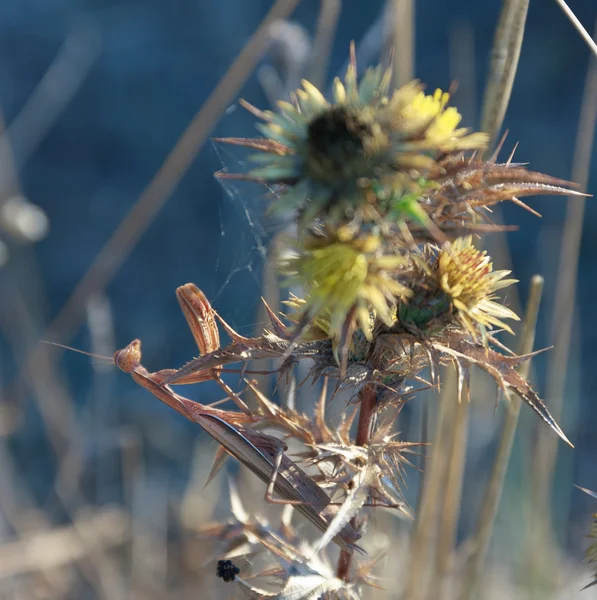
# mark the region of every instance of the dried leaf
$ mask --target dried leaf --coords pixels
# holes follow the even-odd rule
[[[370,469],[368,465],[358,472],[352,481],[352,487],[343,502],[330,524],[327,530],[318,541],[315,547],[315,553],[320,552],[349,522],[360,510],[367,501],[371,487],[371,481],[376,475],[372,472],[376,466],[372,464]]]
[[[433,341],[434,349],[454,359],[457,363],[462,362],[477,366],[492,376],[502,391],[507,394],[510,389],[523,399],[552,429],[560,438],[572,447],[572,445],[552,416],[544,403],[530,385],[518,372],[516,367],[526,360],[538,354],[540,351],[520,356],[505,356],[480,344],[472,342],[462,335],[455,334],[446,340],[446,345]]]
[[[333,592],[342,589],[344,585],[343,581],[337,578],[328,579],[320,575],[315,574],[305,575],[291,576],[288,580],[282,592],[276,596],[276,600],[317,600],[327,593]]]
[[[590,496],[596,499],[597,499],[597,493],[585,488],[579,486],[575,486]]]

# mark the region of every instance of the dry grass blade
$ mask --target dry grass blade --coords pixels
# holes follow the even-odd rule
[[[557,3],[562,9],[568,18],[577,30],[583,39],[587,44],[591,50],[597,58],[597,44],[594,39],[592,39],[590,35],[564,0],[556,0]]]
[[[462,600],[472,600],[475,596],[481,573],[489,545],[509,461],[521,407],[521,401],[513,397],[507,406],[506,417],[492,469],[491,475],[485,492],[485,496],[479,518],[478,526],[474,541],[474,549],[469,561],[465,578]],[[520,354],[531,353],[534,342],[536,325],[543,286],[543,278],[536,274],[532,279],[520,347]],[[519,371],[522,377],[527,377],[530,367],[530,360],[521,365]]]
[[[458,105],[468,122],[475,123],[477,110],[476,49],[474,30],[471,22],[463,21],[453,25],[450,29],[449,48],[450,70],[450,79],[458,83]]]
[[[529,2],[529,0],[504,0],[497,28],[491,56],[490,72],[485,91],[481,122],[481,130],[489,134],[491,141],[495,143],[503,122],[509,101],[520,54]]]
[[[455,394],[453,383],[450,390],[446,390],[442,401],[454,403],[450,445],[446,444],[448,453],[447,468],[445,479],[444,491],[441,495],[443,502],[440,512],[438,531],[435,550],[435,571],[432,576],[431,585],[431,591],[427,598],[438,598],[443,596],[443,585],[452,567],[458,522],[459,521],[468,435],[469,402],[462,398],[460,387],[461,374],[456,366],[457,390]],[[439,449],[435,451],[444,451]]]
[[[433,540],[439,500],[441,496],[447,466],[451,427],[453,422],[454,404],[442,398],[439,402],[437,419],[431,457],[426,459],[427,467],[422,485],[423,489],[421,495],[419,507],[417,511],[414,531],[411,542],[410,563],[404,596],[405,600],[420,600],[424,595]],[[451,369],[445,382],[446,387],[450,385],[450,379],[455,382],[455,374]]]
[[[130,540],[129,516],[120,511],[112,508],[90,512],[80,517],[78,521],[66,526],[24,535],[19,540],[6,543],[0,546],[0,581],[9,578],[27,573],[34,573],[38,576],[80,561],[98,551],[125,545]]]
[[[576,298],[576,291],[581,239],[584,219],[585,199],[581,197],[569,197],[567,215],[561,249],[550,335],[552,340],[557,343],[549,357],[546,393],[548,403],[555,419],[559,420],[562,412],[572,335],[572,329]],[[584,93],[579,120],[578,131],[573,161],[573,178],[584,190],[587,186],[592,159],[594,138],[597,121],[597,59],[592,59],[587,73]],[[537,512],[537,518],[548,519],[550,510],[547,500],[552,485],[558,446],[543,432],[539,432],[535,450],[533,473],[533,505],[540,508]]]
[[[394,74],[394,86],[399,87],[406,84],[412,80],[414,76],[414,66],[415,54],[414,50],[415,40],[415,30],[414,26],[415,22],[415,5],[414,0],[393,0],[392,10],[394,22],[394,54],[393,58]]]
[[[30,158],[64,110],[69,104],[80,88],[101,51],[101,31],[99,25],[92,23],[87,23],[74,29],[67,37],[55,58],[20,112],[12,122],[7,132],[0,140],[0,144],[7,143],[8,139],[12,140],[15,147],[17,171],[21,169],[25,162]],[[0,189],[2,197],[13,183],[9,181],[7,186],[5,181]]]
[[[596,499],[597,499],[597,493],[590,490],[589,489],[578,486],[575,486],[590,496]]]
[[[342,7],[342,0],[325,0],[322,1],[314,40],[310,60],[310,66],[307,78],[310,82],[318,88],[320,88],[325,84],[332,47],[338,22]]]

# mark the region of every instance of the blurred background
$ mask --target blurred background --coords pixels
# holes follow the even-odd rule
[[[53,340],[108,357],[137,337],[143,340],[144,364],[151,370],[179,366],[198,353],[174,297],[175,288],[191,280],[203,290],[219,313],[243,335],[255,331],[267,252],[276,225],[264,218],[263,190],[254,184],[219,184],[212,175],[218,170],[243,171],[245,157],[208,139],[212,136],[254,136],[254,118],[236,103],[239,96],[264,109],[288,94],[305,74],[323,85],[345,70],[350,40],[355,40],[360,68],[385,60],[392,45],[391,1],[300,0],[288,19],[267,26],[222,87],[213,92],[275,3],[270,0],[182,0],[171,1],[3,0],[0,9],[0,598],[225,598],[232,593],[215,582],[213,556],[196,535],[205,520],[227,514],[226,481],[221,478],[202,490],[216,448],[206,435],[161,404],[107,361],[37,344],[40,339]],[[589,577],[580,565],[594,504],[571,485],[597,489],[597,325],[597,239],[592,233],[597,213],[593,198],[587,200],[579,245],[578,282],[557,277],[568,200],[556,197],[531,199],[530,205],[542,214],[541,220],[513,205],[503,207],[502,219],[521,228],[490,244],[497,268],[512,268],[519,281],[517,302],[525,302],[531,275],[543,274],[546,286],[535,347],[559,343],[558,326],[567,317],[554,300],[564,285],[564,307],[573,307],[569,349],[557,366],[564,379],[562,427],[577,449],[560,448],[554,485],[554,533],[572,569],[563,598],[574,597]],[[590,51],[554,1],[531,1],[520,63],[504,127],[510,131],[502,157],[518,143],[516,159],[541,172],[570,180]],[[478,126],[492,43],[501,3],[496,0],[418,0],[415,4],[414,75],[432,89],[459,82],[454,101],[468,126]],[[472,408],[460,535],[466,537],[494,450],[499,419],[492,392]],[[491,559],[501,581],[517,578],[511,547],[520,547],[518,499],[532,453],[524,411]],[[592,33],[597,17],[595,0],[569,0],[578,18]],[[544,398],[552,369],[550,351],[534,360],[536,386]],[[187,393],[205,403],[220,399],[220,389],[206,384]],[[205,109],[163,172],[163,162],[200,109]],[[595,193],[597,153],[592,150],[588,191]],[[262,491],[257,485],[247,500],[260,507]],[[409,499],[414,500],[419,476],[413,470]]]

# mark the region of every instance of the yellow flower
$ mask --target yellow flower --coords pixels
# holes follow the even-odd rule
[[[479,327],[484,338],[486,329],[491,329],[494,325],[512,333],[511,328],[501,320],[508,319],[520,320],[513,311],[496,301],[495,291],[509,286],[518,280],[504,279],[511,271],[493,271],[491,260],[485,251],[479,251],[472,244],[471,236],[464,238],[459,238],[453,242],[444,244],[438,256],[438,277],[441,288],[449,297],[460,322],[475,339]]]
[[[330,339],[330,315],[328,310],[322,310],[312,321],[308,331],[304,334],[303,338],[305,341]],[[291,293],[288,300],[283,301],[284,304],[292,309],[292,312],[286,315],[289,320],[297,322],[307,305],[307,300]]]
[[[426,139],[435,144],[440,145],[452,136],[462,118],[460,114],[454,107],[450,107],[438,116],[432,123],[426,131],[425,134]]]
[[[438,168],[437,159],[447,152],[468,149],[484,149],[488,140],[487,134],[467,135],[467,129],[458,128],[461,118],[455,108],[446,108],[450,95],[438,89],[431,95],[424,94],[421,83],[413,81],[390,93],[391,72],[378,67],[368,69],[359,82],[353,56],[344,80],[336,79],[329,100],[310,82],[303,79],[291,102],[279,102],[279,112],[261,111],[249,105],[249,109],[264,121],[257,126],[263,139],[230,138],[221,140],[260,151],[249,158],[257,164],[249,173],[249,178],[283,186],[272,208],[279,211],[299,211],[302,224],[311,224],[316,217],[336,226],[356,213],[362,218],[363,207],[377,207],[377,193],[387,196],[393,191],[382,181],[391,181],[398,172],[416,179],[427,176],[426,170]]]
[[[450,97],[448,93],[444,93],[438,88],[433,95],[426,95],[423,91],[419,91],[413,99],[401,110],[401,116],[405,123],[404,128],[405,131],[415,131],[428,126],[435,119],[440,116]]]
[[[337,344],[347,328],[357,325],[369,340],[372,335],[372,314],[388,326],[394,321],[396,298],[403,298],[411,292],[396,280],[406,262],[405,256],[397,255],[382,255],[381,250],[381,240],[374,235],[355,239],[341,239],[342,235],[324,238],[309,237],[295,255],[285,260],[281,266],[283,271],[289,276],[288,283],[303,285],[307,295],[302,310],[304,315],[319,329],[326,328],[331,339]]]
[[[448,152],[457,150],[480,149],[486,147],[489,138],[486,133],[475,133],[468,135],[468,128],[457,129],[462,117],[455,107],[446,107],[451,95],[437,88],[433,95],[425,95],[423,91],[419,91],[408,103],[394,106],[395,118],[402,123],[401,129],[413,137],[405,145],[406,149],[442,152]],[[430,166],[433,162],[433,156],[427,156],[427,162]]]

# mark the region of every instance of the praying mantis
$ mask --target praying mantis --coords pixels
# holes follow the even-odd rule
[[[247,467],[266,484],[265,500],[272,503],[291,504],[320,530],[325,533],[338,511],[338,507],[324,491],[295,463],[283,453],[288,449],[284,442],[275,437],[250,428],[259,421],[260,417],[253,414],[241,398],[223,382],[220,376],[222,366],[207,367],[202,370],[180,375],[180,370],[165,369],[150,374],[141,363],[141,341],[136,340],[114,354],[114,362],[118,368],[129,374],[135,382],[149,391],[160,400],[190,420],[195,422],[222,446],[225,451]],[[220,348],[219,332],[216,321],[216,316],[234,342],[241,348],[251,348],[256,346],[258,339],[246,338],[238,334],[216,313],[203,293],[192,283],[177,288],[176,293],[180,306],[202,356],[216,354]],[[177,374],[176,384],[189,384],[215,380],[241,411],[227,411],[204,405],[176,394],[167,382]],[[354,544],[361,537],[347,522],[333,538],[336,544],[350,553],[359,548]],[[269,310],[275,328],[281,331],[282,324]],[[231,363],[235,356],[231,354],[230,361],[222,361]],[[245,357],[236,355],[237,361]],[[274,492],[280,497],[275,499]]]

